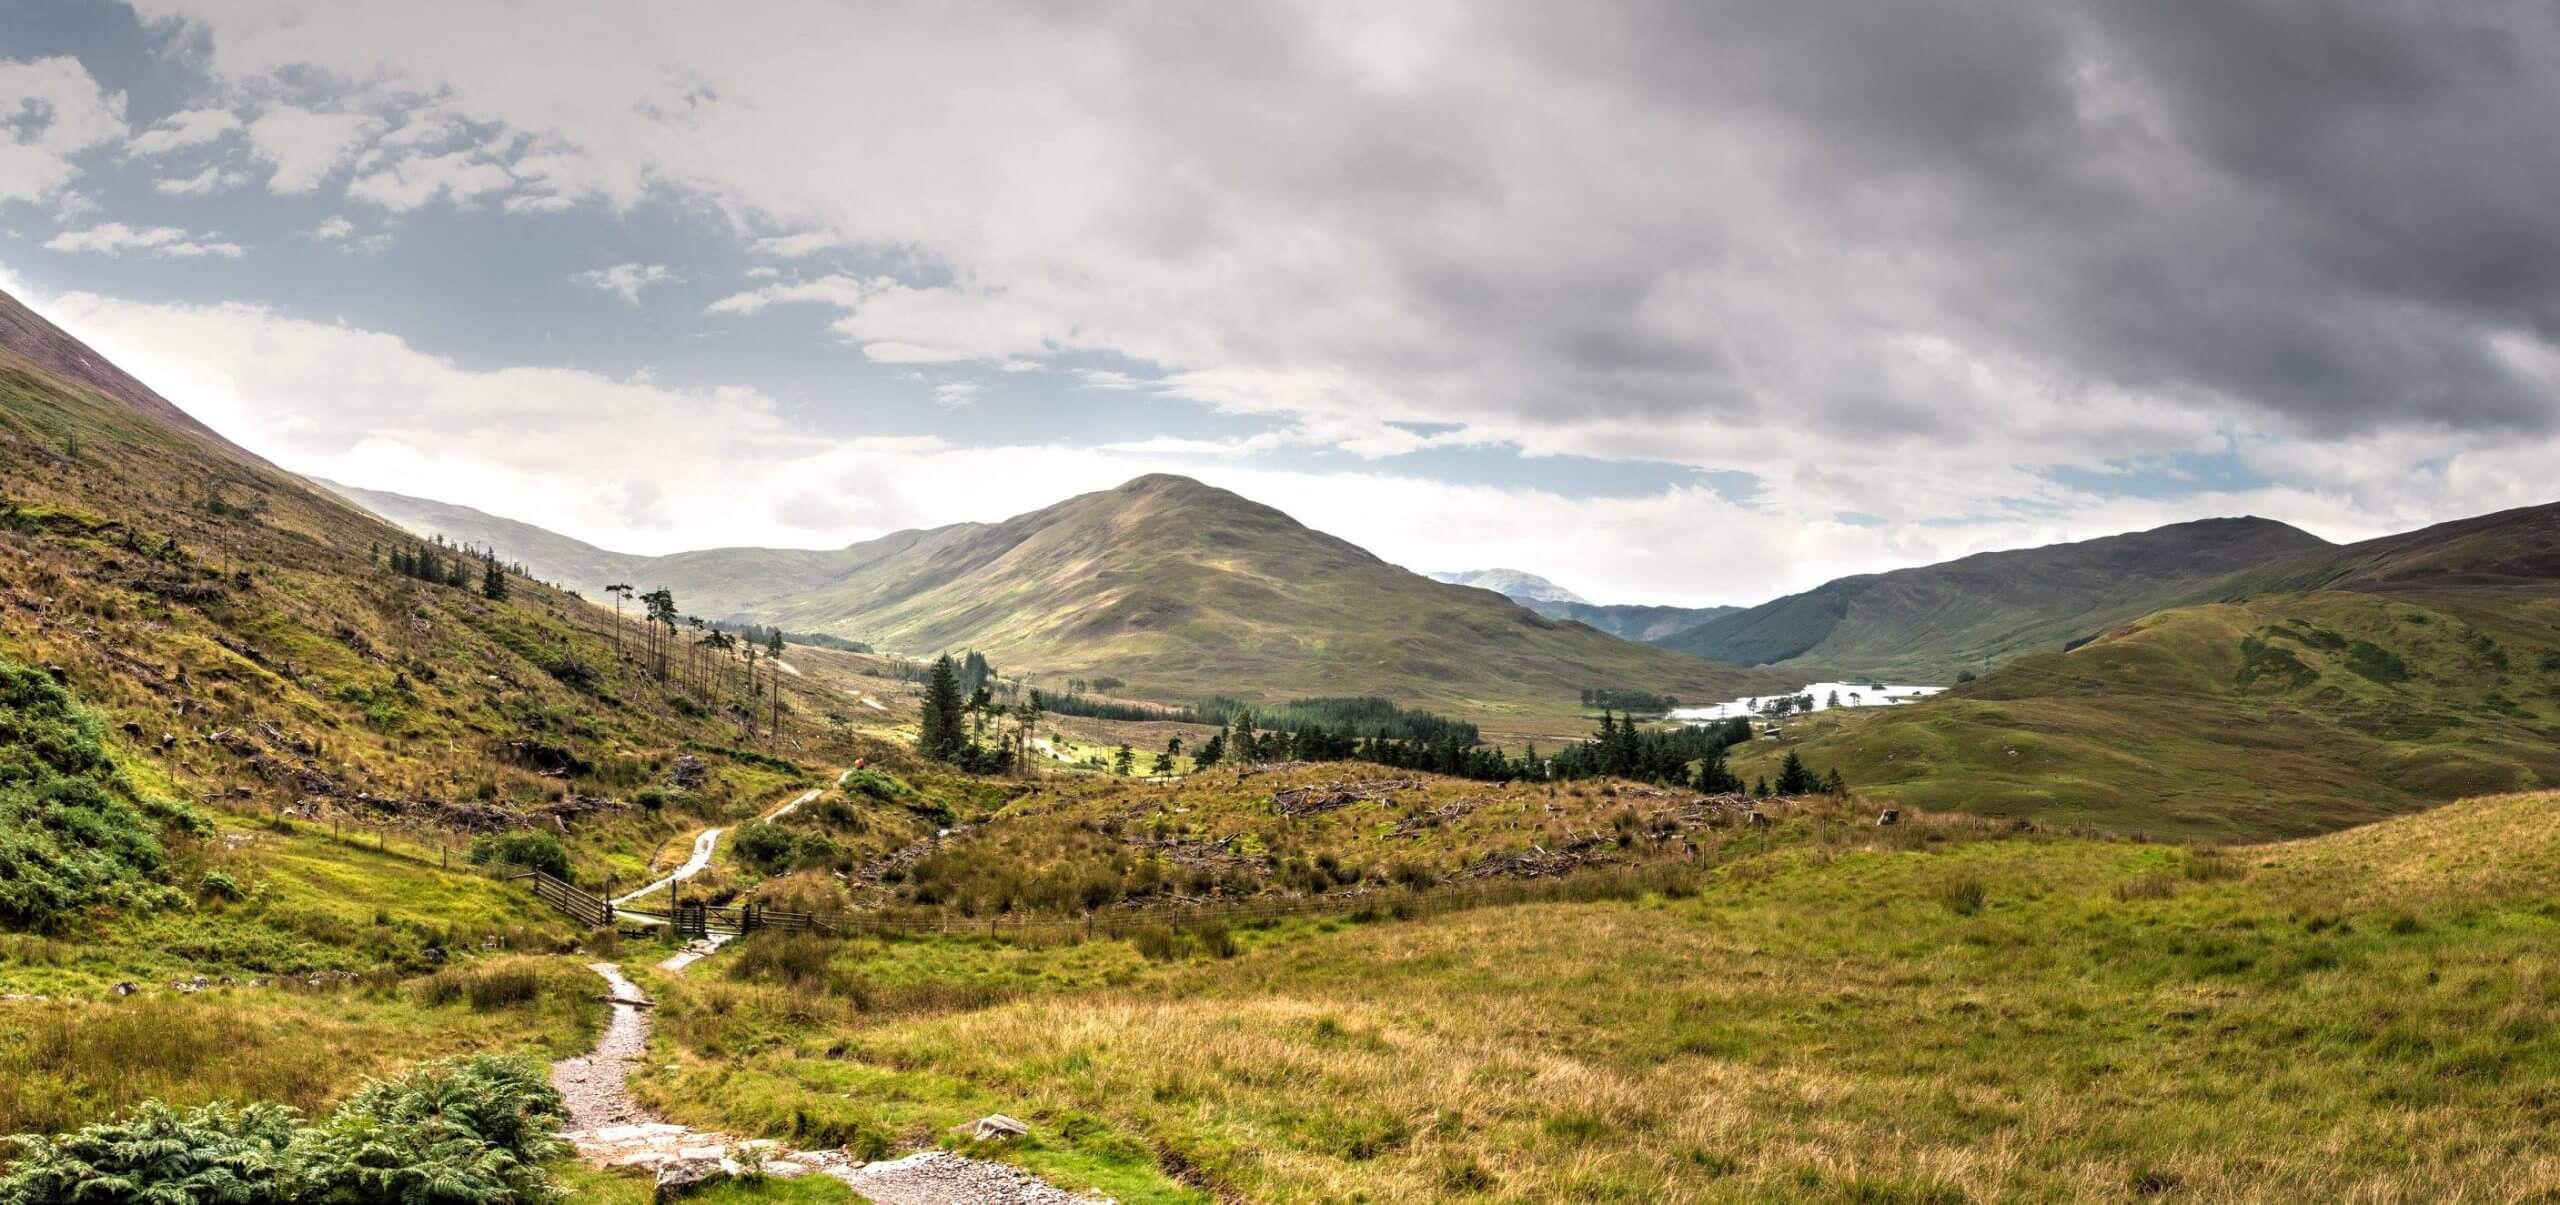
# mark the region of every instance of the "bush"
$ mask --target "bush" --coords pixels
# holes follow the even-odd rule
[[[0,1205],[24,1205],[68,1201],[227,1202],[242,1205],[295,1202],[402,1202],[510,1205],[559,1199],[540,1164],[561,1154],[561,1100],[531,1061],[479,1056],[430,1064],[392,1081],[370,1081],[320,1125],[306,1127],[293,1109],[265,1104],[236,1107],[219,1102],[180,1112],[156,1101],[143,1105],[129,1118],[54,1137],[23,1135],[14,1139],[19,1158],[0,1178]]]
[[[774,874],[786,869],[796,860],[800,844],[797,835],[778,824],[759,821],[740,827],[734,839],[733,850],[744,865],[762,874]]]
[[[537,831],[519,831],[484,835],[475,839],[468,854],[468,860],[475,865],[513,865],[541,871],[564,881],[573,881],[568,851],[555,835]]]
[[[102,903],[156,906],[178,898],[159,882],[166,868],[162,831],[204,832],[206,821],[187,808],[139,797],[107,754],[98,722],[44,671],[0,659],[0,927],[52,928],[76,911]]]

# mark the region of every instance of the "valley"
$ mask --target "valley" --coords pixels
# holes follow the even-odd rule
[[[0,365],[0,1133],[0,1205],[52,1200],[129,1173],[135,1132],[283,1200],[366,1175],[466,1183],[484,1199],[791,1201],[1845,1200],[2520,1197],[2560,1176],[2534,1149],[2560,1054],[2542,963],[2560,738],[2560,508],[2518,510],[2340,547],[2265,520],[2218,520],[1853,579],[1744,610],[1613,607],[1428,580],[1232,492],[1162,474],[1023,514],[818,551],[735,549],[630,558],[459,506],[306,482],[198,425],[24,308],[9,309]],[[368,1172],[327,1136],[391,1134]]]

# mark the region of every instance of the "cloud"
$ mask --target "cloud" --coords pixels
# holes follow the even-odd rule
[[[944,382],[936,385],[933,392],[935,404],[948,408],[963,408],[973,405],[978,399],[983,387],[975,382]]]
[[[191,176],[162,178],[154,181],[154,188],[163,195],[182,196],[201,196],[229,189],[248,182],[246,173],[214,165]]]
[[[681,279],[663,264],[624,263],[607,268],[585,271],[574,277],[579,282],[620,295],[629,305],[639,305],[641,292],[652,285],[675,283]]]
[[[469,149],[438,154],[407,154],[381,168],[358,176],[347,186],[347,197],[370,202],[397,213],[415,209],[444,198],[458,205],[513,188],[516,180],[504,167]]]
[[[267,109],[245,126],[255,153],[273,167],[268,189],[279,194],[309,193],[346,164],[361,143],[379,129],[379,121],[360,113],[318,111],[280,103]]]
[[[355,228],[352,222],[343,216],[332,216],[319,224],[313,231],[313,237],[325,241],[346,240],[353,236]]]
[[[60,194],[81,171],[72,159],[81,153],[122,139],[126,133],[124,94],[104,92],[79,61],[67,56],[32,60],[0,60],[0,201],[42,202]]]
[[[208,144],[245,127],[236,115],[226,109],[198,109],[181,111],[163,119],[148,130],[134,136],[125,144],[125,151],[129,156],[148,157]]]
[[[195,258],[209,256],[237,259],[246,254],[243,246],[220,239],[218,235],[197,236],[177,227],[134,228],[118,221],[74,231],[66,231],[45,242],[46,249],[67,253],[88,253],[115,256],[131,250],[166,258]]]

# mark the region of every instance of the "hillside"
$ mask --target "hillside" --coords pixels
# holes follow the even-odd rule
[[[641,586],[667,585],[688,610],[843,636],[912,656],[975,647],[1012,675],[1121,677],[1134,696],[1185,702],[1211,693],[1268,698],[1372,693],[1481,721],[1494,736],[1581,736],[1577,699],[1584,686],[1615,686],[1702,700],[1795,686],[1795,682],[1657,650],[1526,611],[1494,592],[1433,582],[1237,495],[1176,476],[1152,476],[994,524],[971,523],[888,536],[836,551],[721,549],[626,560],[547,533],[517,534],[532,551],[520,552],[505,539],[521,525],[419,500],[355,493],[388,516],[527,560],[543,576],[609,572]]]
[[[0,331],[0,612],[0,656],[47,668],[185,793],[270,812],[285,810],[457,840],[495,828],[613,829],[632,841],[677,818],[633,814],[633,792],[667,780],[674,757],[689,750],[703,763],[700,779],[677,794],[680,806],[707,814],[754,803],[797,773],[788,758],[831,764],[848,745],[804,703],[784,707],[782,735],[750,734],[744,677],[673,649],[664,679],[640,659],[640,627],[615,631],[612,614],[526,579],[501,574],[507,599],[486,597],[481,563],[444,554],[460,585],[422,581],[391,564],[418,540],[232,446],[13,301]],[[82,365],[82,376],[66,379],[45,363]]]
[[[1480,570],[1433,572],[1425,575],[1435,581],[1492,590],[1524,604],[1537,602],[1586,603],[1587,599],[1541,576],[1516,569],[1496,568]]]
[[[1936,565],[1839,579],[1813,589],[1708,621],[1656,643],[1702,657],[1739,664],[1785,666],[1902,681],[1939,682],[2022,652],[2056,651],[2116,624],[2167,606],[2216,597],[2227,579],[2276,563],[2326,552],[2333,546],[2299,529],[2258,517],[2204,520],[2082,542],[1980,554]]]
[[[1789,725],[1786,742],[1760,742],[1734,765],[1744,775],[1769,773],[1785,747],[1821,765],[1837,764],[1862,792],[1883,798],[2162,836],[2231,840],[2326,831],[2468,795],[2560,784],[2560,588],[2416,589],[2398,581],[2386,592],[2339,589],[2174,608],[2127,623],[2070,652],[2024,655],[1935,699],[1887,710],[1831,712]]]

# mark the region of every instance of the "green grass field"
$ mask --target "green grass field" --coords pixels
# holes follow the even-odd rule
[[[858,1143],[939,1139],[945,1127],[995,1108],[1034,1120],[1034,1141],[1003,1156],[1127,1200],[1764,1199],[2514,1199],[2547,1189],[2560,1169],[2545,1140],[2559,1060],[2551,892],[2560,796],[2489,798],[2312,841],[2218,850],[2035,836],[1882,846],[1849,829],[1722,862],[1690,894],[1478,910],[1414,923],[1309,923],[1243,935],[1229,958],[1198,950],[1151,962],[1117,948],[869,947],[843,951],[794,977],[776,956],[670,993],[674,1070],[651,1080],[665,1104],[702,1122],[740,1119]],[[995,998],[966,986],[993,976],[1018,988]]]

